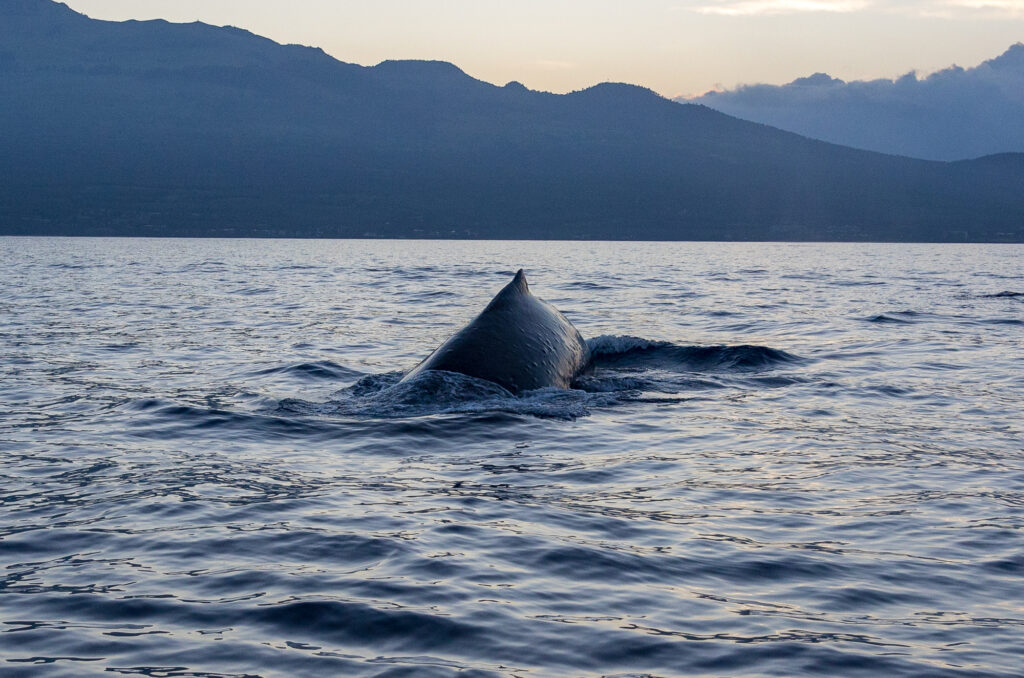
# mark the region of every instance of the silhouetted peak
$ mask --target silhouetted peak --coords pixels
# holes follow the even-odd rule
[[[469,82],[473,80],[454,64],[446,61],[437,61],[413,59],[389,59],[379,63],[373,69],[374,74],[392,82],[399,82],[403,84],[420,84],[433,87],[440,85]]]
[[[641,100],[662,99],[661,95],[648,88],[632,84],[605,82],[573,93],[573,95],[602,100]]]
[[[977,166],[984,166],[1005,171],[1009,170],[1024,173],[1024,153],[1020,152],[1007,152],[982,156],[978,158],[960,161],[958,161],[954,164],[964,165],[969,164]]]
[[[529,90],[521,83],[517,81],[510,81],[504,85],[504,89],[511,91],[518,91],[525,92]]]
[[[5,21],[9,19],[26,19],[38,18],[49,19],[62,16],[82,16],[64,4],[48,0],[1,0],[0,5],[0,16],[4,17]]]
[[[822,72],[818,72],[809,76],[795,79],[789,84],[794,86],[817,87],[835,85],[842,85],[846,83],[842,80],[831,76]]]

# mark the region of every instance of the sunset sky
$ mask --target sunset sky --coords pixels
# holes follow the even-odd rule
[[[474,77],[501,85],[515,79],[534,89],[565,92],[609,80],[645,85],[667,96],[692,95],[747,83],[782,83],[820,70],[847,80],[897,76],[913,69],[924,74],[955,64],[967,67],[998,55],[1015,42],[1024,41],[1024,0],[948,0],[936,2],[909,0],[643,0],[629,4],[618,0],[518,0],[509,3],[484,0],[289,0],[68,0],[69,7],[95,18],[116,20],[163,18],[176,22],[201,21],[212,24],[238,26],[281,42],[318,46],[342,61],[371,65],[386,59],[439,59],[453,62]]]

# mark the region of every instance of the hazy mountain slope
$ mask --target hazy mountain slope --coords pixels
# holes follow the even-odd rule
[[[725,92],[712,92],[693,100],[734,116],[840,144],[882,152],[939,160],[956,160],[1003,152],[1024,152],[1024,44],[1017,43],[1000,56],[969,69],[950,67],[919,80],[913,72],[894,80],[844,82],[821,73],[780,86],[752,85]]]
[[[0,232],[101,234],[406,236],[803,239],[1023,240],[1024,206],[1016,161],[975,165],[924,162],[839,147],[736,119],[699,105],[679,105],[642,88],[608,83],[565,96],[534,92],[514,83],[502,88],[475,80],[448,63],[388,62],[369,68],[339,62],[313,48],[284,46],[237,29],[157,21],[113,23],[90,20],[48,0],[7,0],[0,7],[0,101],[18,102],[0,109]]]

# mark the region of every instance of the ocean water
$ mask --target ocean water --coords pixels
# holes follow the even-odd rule
[[[75,239],[2,238],[0,253],[0,676],[258,676],[495,677],[566,676],[1024,676],[1024,246]],[[595,367],[569,391],[542,390],[515,397],[486,382],[441,373],[400,385],[400,376],[478,312],[521,266],[535,293],[563,310],[592,345]]]

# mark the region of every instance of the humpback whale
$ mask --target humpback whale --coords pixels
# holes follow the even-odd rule
[[[513,393],[546,387],[568,388],[576,376],[585,369],[589,360],[589,349],[577,329],[553,306],[534,296],[530,291],[524,271],[520,268],[512,281],[503,288],[474,320],[448,339],[403,378],[403,382],[429,370],[456,372],[497,383]]]

